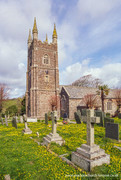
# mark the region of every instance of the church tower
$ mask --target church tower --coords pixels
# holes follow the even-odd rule
[[[45,118],[45,113],[51,111],[51,107],[49,102],[51,98],[55,96],[59,96],[59,77],[58,60],[58,56],[57,35],[55,23],[52,37],[52,43],[48,43],[48,38],[46,34],[46,39],[43,43],[41,40],[38,40],[38,31],[36,21],[36,17],[34,20],[33,31],[32,29],[33,38],[31,35],[31,30],[29,31],[28,44],[28,60],[27,64],[26,83],[26,113],[27,117],[37,118],[41,120]],[[58,106],[58,114],[60,110]]]

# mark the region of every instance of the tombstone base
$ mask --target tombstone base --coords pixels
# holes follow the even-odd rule
[[[29,129],[31,128],[26,128],[28,129],[23,129],[22,133],[27,134],[31,134],[33,132]]]
[[[93,167],[102,165],[103,164],[110,164],[110,155],[106,154],[105,151],[105,150],[99,148],[99,146],[94,144],[93,146],[89,146],[85,144],[81,144],[83,145],[79,148],[77,148],[76,152],[72,152],[72,154],[71,161],[75,164],[87,171],[91,171]]]
[[[66,142],[62,139],[61,135],[60,137],[58,133],[55,134],[51,133],[50,134],[43,138],[43,142],[42,145],[44,145],[48,146],[48,144],[51,144],[49,143],[54,142],[60,145],[60,146],[64,144]]]

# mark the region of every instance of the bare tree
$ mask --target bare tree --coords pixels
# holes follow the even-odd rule
[[[9,92],[8,89],[7,85],[5,84],[0,83],[0,114],[2,112],[3,104],[3,102],[7,99],[8,99]]]
[[[52,95],[54,96],[51,96],[49,100],[49,104],[51,108],[52,112],[55,108],[56,111],[60,105],[60,97],[56,95]]]
[[[121,89],[116,89],[114,92],[114,96],[116,101],[117,107],[117,112],[120,112],[121,104]]]
[[[97,95],[93,94],[87,94],[87,96],[86,94],[82,100],[86,106],[86,107],[91,109],[97,107]]]
[[[93,78],[91,74],[84,76],[79,78],[79,79],[72,83],[73,86],[77,86],[88,87],[92,87],[96,88],[100,85],[102,84],[101,80],[97,78]]]

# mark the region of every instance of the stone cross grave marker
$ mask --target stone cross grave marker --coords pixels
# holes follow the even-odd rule
[[[23,118],[25,126],[25,127],[22,132],[25,134],[31,134],[33,132],[29,129],[31,128],[28,128],[27,122],[27,118],[25,114],[24,113]]]
[[[16,119],[17,118],[13,117],[12,122],[12,126],[16,128],[17,130],[17,124]]]
[[[82,121],[87,123],[87,145],[92,146],[94,145],[94,124],[99,123],[100,123],[100,118],[99,117],[95,117],[94,115],[94,111],[92,108],[91,110],[87,110],[87,115],[86,116],[82,116]]]
[[[51,115],[52,119],[52,134],[56,134],[57,124],[57,111],[53,111]]]
[[[7,127],[8,125],[7,116],[5,114],[5,121]]]
[[[99,123],[100,123],[100,117],[95,117],[94,114],[94,110],[92,109],[87,109],[86,112],[86,116],[82,116],[82,121],[86,122],[87,124],[87,144],[82,144],[81,147],[77,148],[75,152],[72,152],[71,161],[75,164],[79,166],[87,171],[91,171],[93,167],[98,166],[99,166],[105,163],[108,164],[110,163],[110,155],[106,154],[104,150],[99,148],[99,146],[95,144],[94,143],[94,124]]]
[[[54,142],[55,142],[60,145],[64,144],[66,142],[62,139],[61,135],[60,137],[59,135],[56,131],[57,127],[57,111],[53,111],[51,114],[52,124],[52,133],[48,134],[47,136],[43,138],[43,142],[42,145],[44,145],[48,146],[49,143]]]

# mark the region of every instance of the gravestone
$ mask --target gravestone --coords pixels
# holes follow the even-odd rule
[[[68,117],[67,113],[64,113],[63,117],[63,121],[64,121],[68,123],[70,123],[70,121]]]
[[[20,116],[20,123],[23,123],[23,116]]]
[[[105,113],[103,111],[99,110],[95,110],[95,113],[96,117],[100,117],[100,126],[104,127],[103,126],[104,119]]]
[[[86,116],[87,112],[86,113],[86,109],[81,109],[81,116]]]
[[[5,114],[5,121],[7,128],[8,126],[7,116]]]
[[[45,124],[49,125],[48,124],[48,116],[46,112],[45,114]]]
[[[16,128],[17,130],[17,124],[16,119],[17,118],[13,117],[12,122],[12,126]]]
[[[75,119],[77,124],[81,124],[81,119],[76,111],[74,114]]]
[[[72,152],[71,161],[75,164],[79,166],[85,170],[87,171],[91,171],[93,167],[98,166],[99,166],[105,163],[108,164],[110,163],[110,155],[106,154],[104,150],[99,148],[99,146],[95,144],[94,143],[94,124],[100,123],[100,118],[95,116],[94,115],[94,110],[92,109],[87,109],[86,112],[86,116],[82,116],[82,121],[86,122],[87,124],[87,144],[82,144],[81,147],[76,149],[76,152]]]
[[[104,117],[104,127],[106,127],[106,123],[114,123],[114,119],[108,118],[109,117]]]
[[[66,142],[62,139],[61,135],[60,137],[59,135],[56,131],[57,127],[57,111],[53,111],[51,114],[52,122],[52,133],[51,133],[45,137],[44,136],[42,145],[44,145],[48,146],[49,143],[54,142],[60,145],[64,144]]]
[[[108,138],[119,140],[119,124],[113,123],[106,123],[105,133],[105,137]]]
[[[24,113],[23,118],[25,126],[25,127],[22,132],[25,134],[31,134],[33,132],[29,129],[31,128],[28,128],[27,122],[27,118],[25,114]]]
[[[18,118],[19,117],[15,116],[16,121],[18,124]]]

